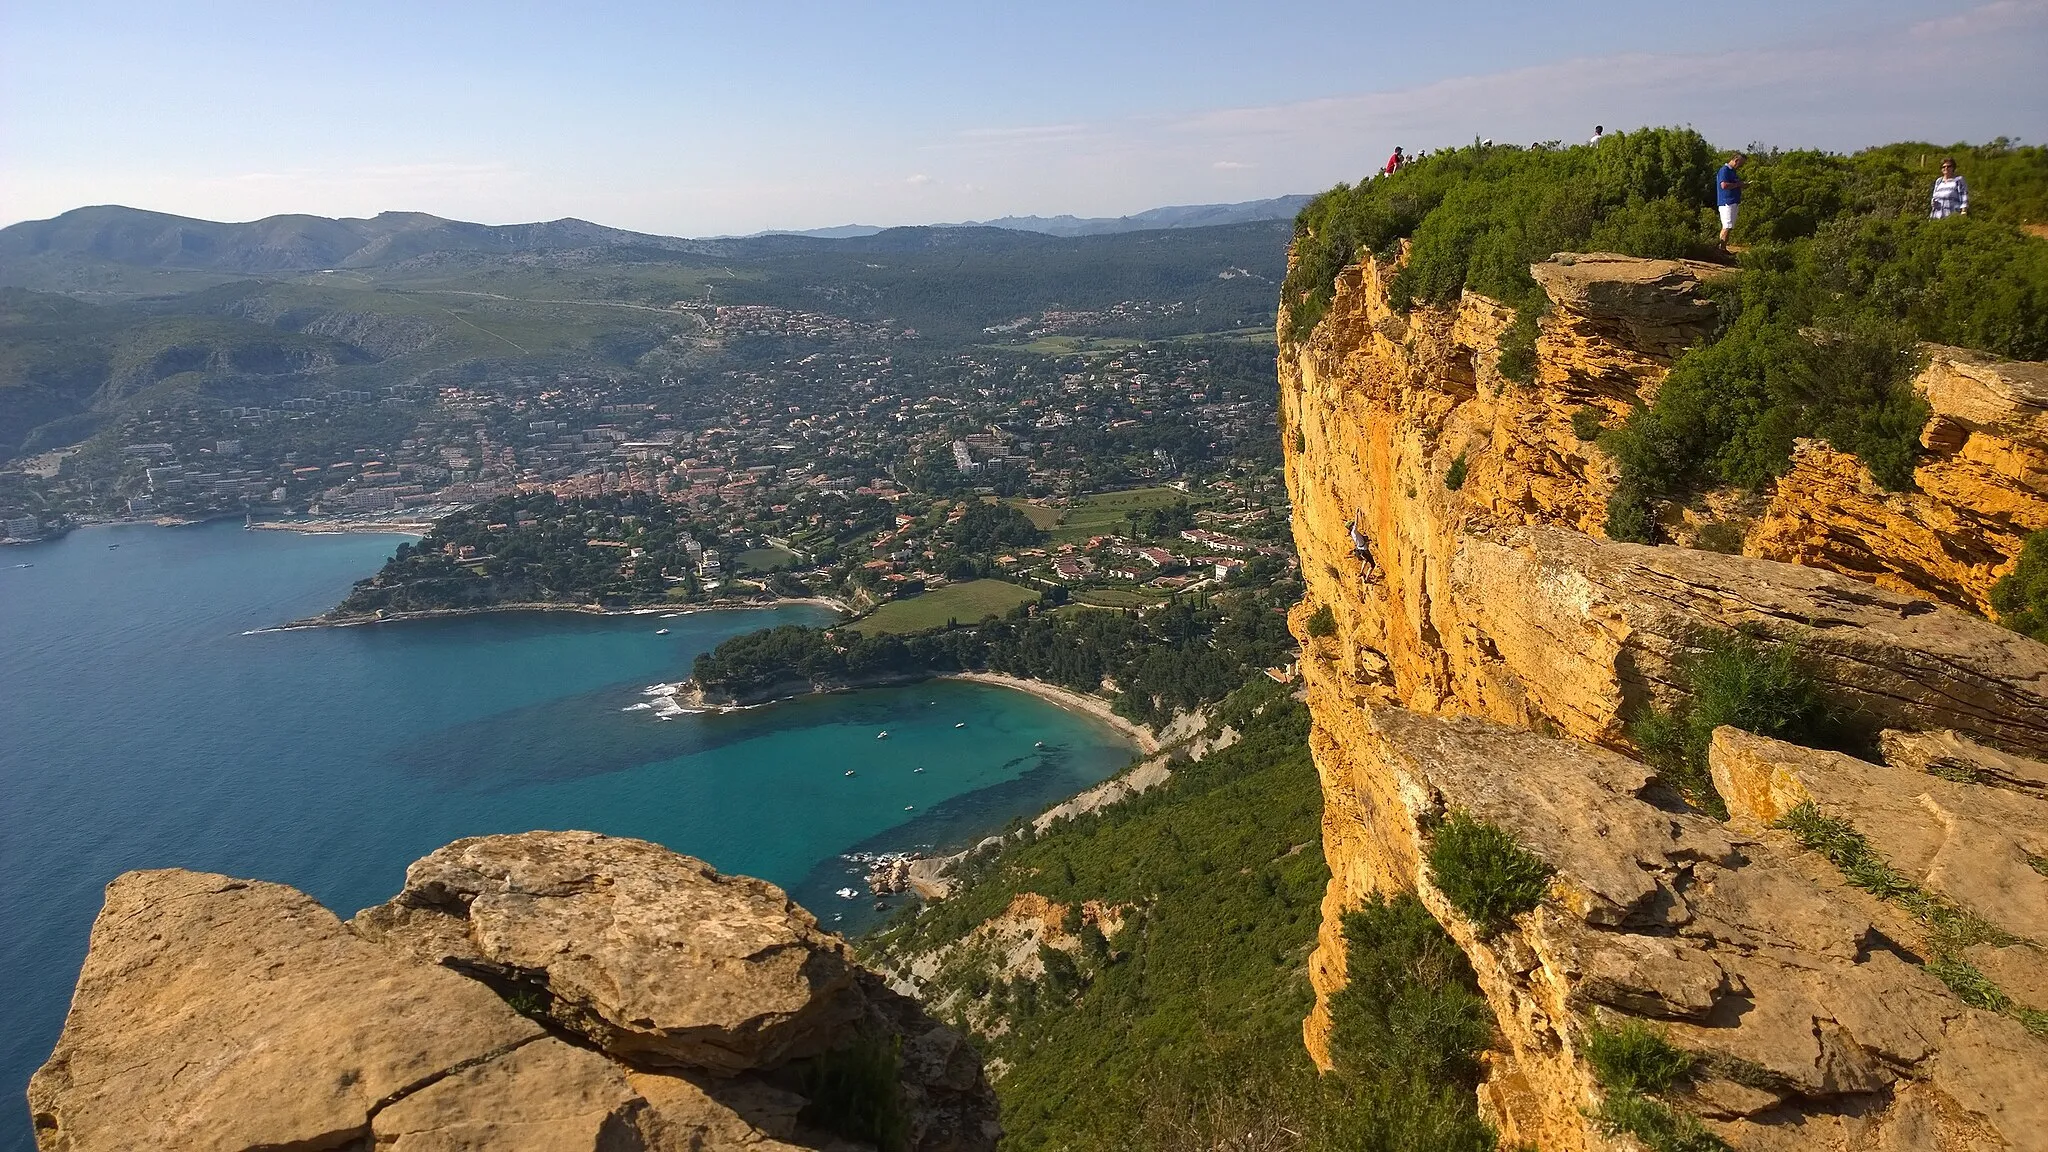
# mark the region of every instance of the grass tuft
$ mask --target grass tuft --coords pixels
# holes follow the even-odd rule
[[[1689,1076],[1698,1062],[1695,1054],[1676,1048],[1640,1019],[1627,1018],[1618,1027],[1608,1028],[1595,1021],[1589,1028],[1586,1039],[1586,1054],[1601,1083],[1612,1091],[1649,1094],[1661,1093]]]

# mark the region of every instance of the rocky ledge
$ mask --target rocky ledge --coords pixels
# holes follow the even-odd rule
[[[460,840],[413,864],[399,896],[346,922],[289,886],[179,870],[129,872],[110,883],[60,1042],[28,1089],[39,1148],[72,1152],[139,1149],[538,1150],[860,1149],[882,1144],[920,1152],[992,1150],[1000,1130],[979,1057],[963,1038],[853,962],[845,945],[769,883],[731,876],[650,843],[582,832],[538,832]]]

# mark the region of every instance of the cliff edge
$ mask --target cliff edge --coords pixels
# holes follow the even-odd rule
[[[1499,1025],[1479,1096],[1503,1143],[1563,1150],[1649,1147],[1987,1149],[2048,1148],[2048,647],[1984,620],[1989,587],[2014,565],[2025,534],[2048,527],[2048,368],[1933,347],[1913,385],[1930,408],[1914,492],[1884,492],[1855,458],[1806,442],[1779,483],[1762,493],[1719,492],[1665,512],[1664,536],[1703,548],[1610,542],[1602,529],[1618,473],[1591,434],[1652,399],[1676,355],[1710,332],[1709,266],[1594,254],[1557,256],[1530,269],[1551,300],[1524,383],[1500,370],[1512,311],[1468,291],[1456,305],[1396,311],[1387,295],[1395,263],[1365,258],[1343,271],[1321,323],[1280,352],[1281,432],[1307,594],[1292,616],[1324,800],[1324,849],[1333,873],[1311,975],[1320,1003],[1303,1030],[1312,1056],[1329,1063],[1329,996],[1344,985],[1343,915],[1376,893],[1415,892],[1465,950]],[[1755,716],[1714,723],[1708,683],[1714,661],[1797,683],[1804,731],[1828,733],[1826,750],[1754,733]],[[1691,721],[1698,738],[1677,752],[1653,739]],[[1655,1077],[1615,1056],[1618,1047],[1662,1061]]]
[[[542,1149],[667,1152],[713,1148],[977,1150],[994,1148],[996,1103],[971,1046],[852,961],[845,946],[771,884],[727,875],[650,843],[579,832],[537,832],[460,840],[411,865],[399,896],[346,922],[291,887],[181,870],[129,872],[110,884],[59,1044],[28,1089],[39,1148],[50,1150],[326,1148],[363,1150]]]

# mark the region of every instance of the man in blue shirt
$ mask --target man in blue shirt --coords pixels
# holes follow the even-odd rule
[[[1720,241],[1722,248],[1726,248],[1730,233],[1736,222],[1743,184],[1738,172],[1745,160],[1745,155],[1737,151],[1718,170],[1716,176],[1716,200],[1721,224]]]

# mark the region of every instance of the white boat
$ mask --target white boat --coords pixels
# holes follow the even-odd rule
[[[913,769],[914,773],[921,773],[925,772],[925,767],[919,766]]]
[[[889,731],[883,730],[877,734],[877,740],[889,738]]]
[[[966,724],[963,722],[959,722],[954,725],[954,728],[959,729],[965,728]]]
[[[855,770],[848,769],[844,773],[844,777],[852,777],[856,775]]]
[[[1034,748],[1038,748],[1041,749],[1045,747],[1044,741],[1038,741],[1034,743]]]
[[[654,635],[661,636],[670,634],[670,629],[666,628],[656,629]]]
[[[903,808],[906,812],[914,810],[914,805],[907,805]]]
[[[860,893],[855,888],[845,887],[837,890],[834,894],[844,899],[856,899],[860,897]]]

